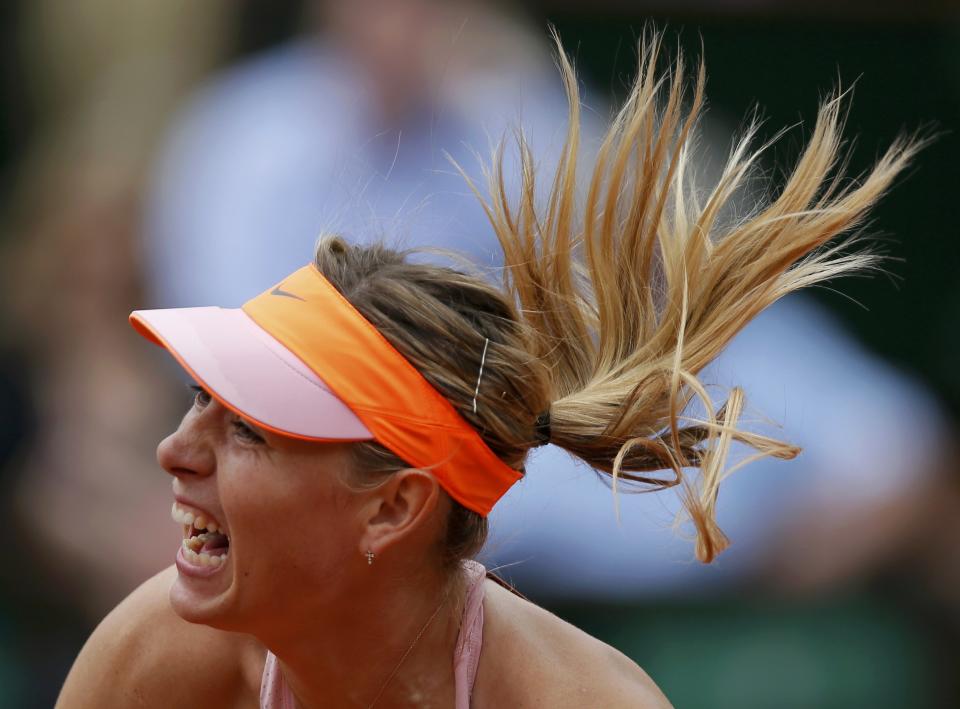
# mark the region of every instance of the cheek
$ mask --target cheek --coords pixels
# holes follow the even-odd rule
[[[345,562],[356,553],[356,534],[350,509],[331,486],[321,484],[307,475],[298,476],[291,470],[282,477],[276,475],[269,486],[251,484],[240,487],[228,498],[223,499],[224,506],[230,513],[230,524],[234,531],[237,572],[249,579],[252,574],[261,582],[256,585],[269,587],[272,596],[287,594],[283,590],[313,588],[329,585],[342,574]]]
[[[351,544],[350,523],[341,510],[327,500],[315,500],[313,504],[305,504],[302,497],[296,500],[296,507],[284,506],[275,511],[271,528],[271,552],[273,560],[282,566],[277,570],[299,577],[305,582],[327,582],[331,576],[342,570],[344,560],[355,543]]]

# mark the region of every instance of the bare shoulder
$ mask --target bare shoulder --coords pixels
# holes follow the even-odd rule
[[[542,707],[579,709],[586,706],[601,706],[613,709],[671,709],[672,705],[645,671],[620,652],[534,604],[520,598],[488,580],[484,605],[485,616],[483,645],[474,696],[478,706]]]
[[[169,707],[173,706],[240,707],[248,703],[251,687],[250,668],[255,665],[255,655],[262,652],[251,637],[188,623],[175,614],[169,604],[168,592],[176,573],[175,567],[170,567],[144,583],[104,618],[87,641],[69,673],[57,703],[58,709],[94,707]]]

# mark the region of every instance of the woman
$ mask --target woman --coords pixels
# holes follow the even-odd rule
[[[734,439],[755,447],[758,455],[795,456],[795,447],[737,429],[744,394],[736,388],[718,409],[695,376],[756,313],[796,288],[874,264],[873,257],[823,245],[856,225],[920,146],[916,140],[897,141],[858,184],[833,173],[839,150],[839,96],[822,105],[812,137],[779,195],[742,216],[720,218],[761,152],[748,149],[755,124],[736,145],[716,188],[701,201],[689,186],[695,125],[703,100],[703,65],[686,109],[682,60],[666,78],[656,75],[659,36],[643,42],[638,80],[596,154],[582,211],[576,207],[579,104],[573,69],[560,57],[570,105],[568,138],[544,209],[537,208],[534,161],[520,140],[521,198],[515,206],[507,200],[502,152],[489,173],[492,198],[484,204],[504,251],[505,287],[449,268],[415,262],[383,246],[355,247],[336,237],[321,239],[312,262],[236,310],[193,308],[134,312],[130,320],[142,335],[167,348],[197,382],[195,400],[179,428],[158,447],[158,462],[173,477],[173,520],[183,525],[184,541],[173,566],[144,584],[105,619],[80,654],[61,693],[60,706],[339,707],[664,707],[670,704],[646,674],[624,656],[516,595],[471,559],[484,543],[487,512],[522,474],[529,449],[549,441],[612,476],[612,482],[652,489],[678,486],[697,533],[697,556],[707,563],[729,543],[714,522],[714,504],[727,450]],[[699,467],[699,486],[684,474]]]

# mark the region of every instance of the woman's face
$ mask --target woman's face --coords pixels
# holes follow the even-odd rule
[[[357,548],[361,528],[357,494],[344,485],[350,457],[349,443],[311,443],[261,431],[220,404],[199,388],[193,404],[176,431],[159,443],[157,454],[160,465],[173,476],[174,520],[183,524],[185,541],[196,550],[209,549],[204,560],[182,549],[177,554],[178,577],[169,591],[173,609],[184,619],[226,629],[254,632],[261,626],[274,626],[282,615],[301,618],[345,592],[349,567],[364,562]],[[190,541],[199,534],[189,517],[206,528],[216,526],[218,532]]]

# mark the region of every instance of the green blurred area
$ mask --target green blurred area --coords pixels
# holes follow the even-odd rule
[[[732,598],[681,603],[559,606],[554,609],[560,616],[618,648],[646,670],[678,709],[844,709],[868,707],[879,709],[955,707],[956,689],[949,678],[957,658],[941,654],[946,648],[924,620],[909,612],[902,603],[874,592],[853,592],[840,597],[799,604],[755,598]]]

